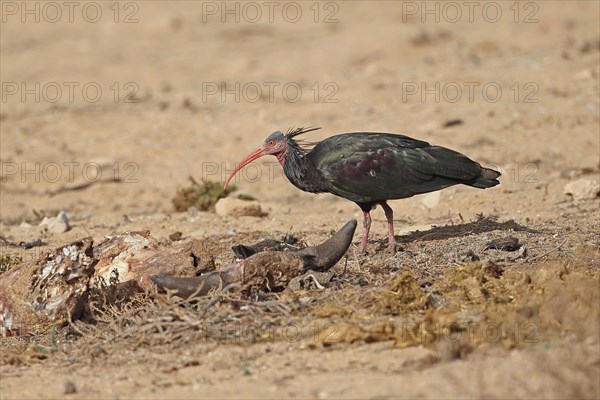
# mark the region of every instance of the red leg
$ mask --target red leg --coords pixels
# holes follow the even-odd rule
[[[371,225],[371,219],[370,212],[363,212],[364,220],[363,219],[363,224],[364,230],[359,249],[359,253],[363,254],[365,252],[368,240],[369,233]]]
[[[395,240],[394,234],[393,219],[393,210],[385,201],[380,203],[384,211],[387,220],[388,228],[388,251],[394,254],[396,245]]]

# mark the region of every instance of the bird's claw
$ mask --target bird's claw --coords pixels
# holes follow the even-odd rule
[[[387,247],[387,252],[393,254],[397,251],[399,247],[398,243],[394,242],[390,242]]]

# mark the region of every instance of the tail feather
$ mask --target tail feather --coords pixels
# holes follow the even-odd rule
[[[451,180],[457,183],[462,183],[474,187],[483,189],[495,186],[500,183],[497,179],[501,174],[495,170],[483,167],[463,154],[457,152],[440,146],[431,146],[424,148],[424,151],[434,158],[437,162],[438,167],[437,176]]]
[[[492,187],[497,185],[500,183],[497,179],[501,174],[501,173],[492,169],[481,167],[481,172],[480,176],[468,184],[470,186],[483,189]]]

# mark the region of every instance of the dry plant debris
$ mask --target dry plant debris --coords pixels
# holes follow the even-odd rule
[[[191,183],[188,187],[179,188],[175,196],[172,200],[175,211],[186,211],[191,207],[195,207],[200,210],[205,211],[214,211],[215,205],[220,198],[226,197],[232,192],[236,190],[235,184],[224,189],[222,183],[207,180],[199,183],[192,177],[188,177]]]

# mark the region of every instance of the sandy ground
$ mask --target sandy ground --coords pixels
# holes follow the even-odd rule
[[[36,357],[26,343],[47,340],[47,331],[34,338],[2,339],[0,398],[250,398],[301,397],[336,398],[600,398],[598,199],[578,200],[564,194],[564,185],[579,178],[598,181],[600,149],[599,128],[599,2],[502,2],[480,3],[396,2],[250,3],[136,1],[120,3],[82,3],[73,9],[31,1],[29,15],[21,2],[2,1],[0,76],[2,80],[0,218],[4,252],[15,252],[25,260],[35,260],[43,251],[90,235],[96,240],[126,231],[149,229],[159,240],[178,230],[186,241],[193,238],[222,243],[216,261],[230,260],[229,245],[251,238],[272,237],[290,231],[309,244],[316,244],[349,219],[362,217],[356,204],[331,196],[304,194],[287,183],[274,159],[261,161],[238,176],[237,187],[261,201],[264,217],[222,218],[211,212],[174,212],[171,200],[178,188],[188,184],[188,177],[222,181],[238,161],[272,131],[301,126],[322,126],[308,138],[315,141],[339,132],[378,131],[402,133],[458,150],[487,166],[502,170],[501,186],[483,191],[461,186],[392,203],[402,252],[384,256],[386,230],[382,210],[375,210],[368,256],[349,257],[347,272],[341,264],[335,271],[347,278],[342,286],[304,294],[318,303],[348,307],[352,313],[319,313],[314,302],[298,316],[307,329],[315,321],[332,323],[340,333],[347,324],[364,331],[386,321],[397,327],[393,336],[350,339],[342,335],[333,344],[311,339],[312,330],[296,340],[275,339],[234,341],[203,337],[144,346],[98,338],[102,351],[85,351],[91,341],[63,339],[60,351]],[[384,286],[402,272],[410,271],[426,293],[433,286],[446,301],[452,289],[443,286],[470,249],[484,259],[502,263],[505,273],[493,286],[509,297],[507,310],[495,308],[499,301],[466,299],[462,312],[476,312],[506,326],[515,321],[533,329],[510,343],[471,342],[468,352],[448,351],[444,342],[399,344],[397,330],[404,320],[461,313],[458,303],[447,309],[445,303],[395,314],[372,311],[352,294]],[[53,235],[36,226],[43,215],[56,215],[62,209],[70,214],[72,230]],[[529,251],[525,257],[484,248],[490,239],[516,235]],[[461,229],[480,215],[495,217],[499,224],[487,229]],[[21,251],[5,244],[42,238],[47,246]],[[435,226],[456,226],[437,236]],[[532,283],[521,287],[517,280],[527,275]],[[525,231],[500,224],[512,220]],[[351,253],[359,242],[360,227]]]

